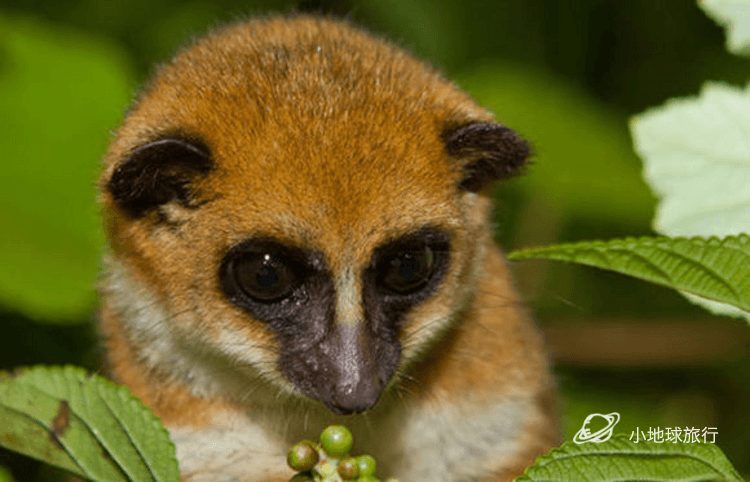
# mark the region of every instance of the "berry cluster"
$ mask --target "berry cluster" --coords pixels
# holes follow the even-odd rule
[[[367,482],[380,482],[375,476],[376,464],[374,458],[368,455],[362,455],[355,457],[349,455],[353,440],[352,434],[346,427],[339,425],[332,425],[321,431],[319,444],[309,440],[305,440],[297,443],[289,450],[287,457],[287,463],[294,470],[298,472],[289,482],[342,482],[346,481]],[[399,482],[391,478],[385,482]]]

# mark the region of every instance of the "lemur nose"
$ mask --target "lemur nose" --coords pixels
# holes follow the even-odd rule
[[[360,413],[374,406],[377,402],[383,389],[383,382],[375,377],[362,378],[357,381],[345,381],[337,383],[333,388],[330,399],[330,406],[331,410],[338,414],[343,415]]]
[[[334,412],[342,414],[360,413],[374,406],[378,399],[383,388],[383,384],[378,374],[381,368],[372,350],[371,341],[366,339],[364,322],[360,321],[356,323],[341,323],[337,325],[335,334],[331,339],[334,347],[332,360],[334,365],[334,377],[329,398],[329,406]]]

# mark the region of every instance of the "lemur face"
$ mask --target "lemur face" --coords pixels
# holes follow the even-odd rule
[[[516,172],[528,156],[528,145],[432,70],[389,45],[339,23],[303,17],[281,29],[273,20],[223,30],[185,50],[159,71],[130,112],[111,147],[100,185],[112,255],[130,278],[154,294],[167,315],[156,321],[191,356],[219,361],[242,377],[267,381],[284,392],[316,399],[338,414],[359,413],[374,406],[385,388],[440,335],[468,301],[489,236],[486,224],[488,201],[478,193],[489,182]]]

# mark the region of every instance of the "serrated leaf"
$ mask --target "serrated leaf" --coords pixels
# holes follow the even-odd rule
[[[727,49],[736,54],[745,55],[750,55],[750,0],[703,0],[698,3],[704,11],[716,21],[726,27],[727,43]]]
[[[36,393],[29,389],[27,397],[14,399],[4,398],[0,407],[0,445],[9,449],[44,461],[49,464],[62,468],[79,476],[84,477],[82,470],[71,455],[67,452],[63,446],[55,441],[47,427],[52,419],[46,416],[44,420],[39,420],[31,414],[6,408],[10,404],[33,404],[38,407],[43,406],[43,413],[58,413],[54,410],[59,410],[60,402],[42,393]],[[10,396],[0,387],[0,397]],[[72,422],[73,426],[81,422],[76,419]]]
[[[547,481],[606,482],[639,480],[648,481],[709,481],[742,482],[741,478],[723,453],[716,445],[709,443],[677,443],[669,442],[661,443],[642,441],[637,443],[628,439],[626,435],[617,435],[604,442],[580,444],[568,442],[538,458],[536,463],[527,469],[524,475],[515,479],[518,482]]]
[[[119,387],[102,378],[72,367],[58,368],[38,367],[13,375],[3,373],[0,377],[0,408],[6,416],[0,417],[0,445],[65,469],[85,478],[106,481],[143,481],[166,482],[178,481],[179,477],[174,447],[166,430],[155,416],[123,387]]]
[[[750,139],[747,134],[750,130],[750,87],[743,90],[719,84],[707,83],[699,98],[671,100],[663,107],[651,110],[632,119],[631,124],[635,147],[643,159],[645,179],[660,198],[654,222],[654,230],[670,236],[726,236],[750,231]],[[750,321],[750,315],[725,304],[707,301],[695,296],[687,296],[691,300],[714,312],[744,317]]]
[[[590,241],[519,250],[509,254],[510,259],[519,260],[535,258],[543,258],[574,262],[610,270],[735,306],[745,311],[750,311],[750,236],[742,235],[723,238],[684,238],[650,237],[619,239],[607,241]]]

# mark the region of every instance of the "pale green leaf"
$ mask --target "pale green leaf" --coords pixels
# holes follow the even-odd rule
[[[574,262],[610,270],[697,295],[719,302],[727,303],[746,311],[750,310],[750,235],[728,236],[722,239],[649,237],[620,239],[605,241],[590,241],[519,250],[510,254],[508,258],[516,260],[542,258]]]
[[[727,39],[727,48],[734,53],[744,55],[750,55],[750,0],[701,0],[699,4],[707,14],[719,23],[726,27]]]
[[[665,106],[647,111],[633,118],[631,125],[635,146],[644,163],[644,176],[660,199],[654,223],[655,230],[670,236],[727,236],[750,231],[750,89],[742,90],[724,85],[708,83],[698,98],[670,100]]]
[[[89,375],[76,367],[56,368],[39,367],[12,375],[5,373],[0,376],[0,445],[65,469],[86,478],[105,481],[143,481],[166,482],[179,480],[175,450],[167,432],[156,417],[123,387],[119,387],[100,377]]]
[[[536,463],[527,469],[524,475],[515,479],[519,482],[546,481],[600,482],[649,481],[705,481],[742,482],[741,478],[723,453],[716,445],[709,443],[687,443],[632,441],[625,435],[617,435],[604,442],[579,444],[568,442],[538,458]]]
[[[723,236],[750,232],[750,87],[743,90],[724,85],[708,83],[698,98],[670,100],[665,106],[651,110],[633,118],[631,125],[635,147],[643,159],[645,179],[660,198],[654,222],[655,231],[671,236]],[[750,321],[750,315],[729,305],[688,295],[689,299],[716,313],[745,317]]]

